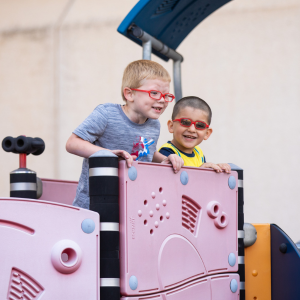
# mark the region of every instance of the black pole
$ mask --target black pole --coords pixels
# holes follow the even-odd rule
[[[244,253],[244,228],[243,230],[244,224],[244,200],[243,179],[243,169],[233,164],[230,164],[231,168],[233,171],[237,171],[238,175],[238,267],[238,273],[240,277],[240,300],[245,300],[245,274]]]
[[[119,252],[119,189],[118,166],[118,157],[109,151],[105,150],[101,150],[94,154],[89,159],[89,183],[90,209],[99,213],[100,217],[100,300],[120,300],[120,275]]]

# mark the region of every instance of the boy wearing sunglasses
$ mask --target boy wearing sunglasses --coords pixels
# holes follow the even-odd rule
[[[198,145],[204,140],[208,139],[212,133],[210,126],[212,114],[210,107],[205,101],[197,97],[192,96],[188,97],[184,97],[177,102],[173,108],[172,119],[168,121],[168,128],[170,133],[173,133],[173,140],[166,143],[159,149],[160,153],[166,156],[176,154],[184,160],[184,166],[202,167],[207,168],[212,168],[217,172],[225,171],[226,173],[230,173],[231,169],[229,165],[225,163],[218,164],[210,163],[206,163],[204,154]]]
[[[145,162],[168,163],[172,163],[175,174],[179,171],[183,164],[183,160],[174,154],[167,157],[156,151],[156,146],[160,131],[160,124],[158,120],[159,116],[163,113],[167,106],[175,97],[169,93],[169,87],[171,79],[168,73],[162,66],[155,62],[146,60],[139,60],[131,63],[125,68],[123,76],[121,93],[126,105],[108,103],[97,106],[93,112],[74,130],[66,145],[67,151],[78,156],[84,157],[81,174],[78,185],[75,199],[73,205],[85,208],[89,208],[89,172],[88,157],[100,150],[108,150],[121,158],[126,160],[127,166],[130,168],[134,159]]]

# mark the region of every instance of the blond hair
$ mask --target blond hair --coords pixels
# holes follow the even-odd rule
[[[168,72],[164,67],[157,63],[153,61],[147,60],[139,60],[131,63],[125,68],[123,75],[121,91],[122,97],[125,102],[127,100],[124,96],[123,91],[125,87],[132,88],[139,88],[142,84],[142,80],[147,79],[158,79],[169,82],[172,80]]]

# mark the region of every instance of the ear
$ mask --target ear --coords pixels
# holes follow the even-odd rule
[[[204,138],[204,140],[207,140],[210,136],[212,134],[213,130],[212,128],[208,128]]]
[[[173,127],[173,123],[170,119],[167,123],[168,129],[170,133],[173,133],[174,131]]]
[[[126,100],[132,102],[133,102],[133,92],[130,88],[126,87],[123,89],[123,94]]]

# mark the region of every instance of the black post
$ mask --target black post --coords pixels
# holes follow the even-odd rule
[[[231,168],[233,171],[237,171],[238,175],[238,263],[239,267],[238,269],[238,273],[240,277],[240,300],[245,300],[245,274],[244,253],[244,228],[243,230],[244,224],[244,200],[243,179],[243,169],[233,164],[230,164]]]
[[[109,151],[105,150],[101,150],[94,154],[89,159],[89,183],[90,209],[99,213],[100,217],[100,300],[120,300],[120,275],[119,252],[119,189],[118,166],[118,157]]]

